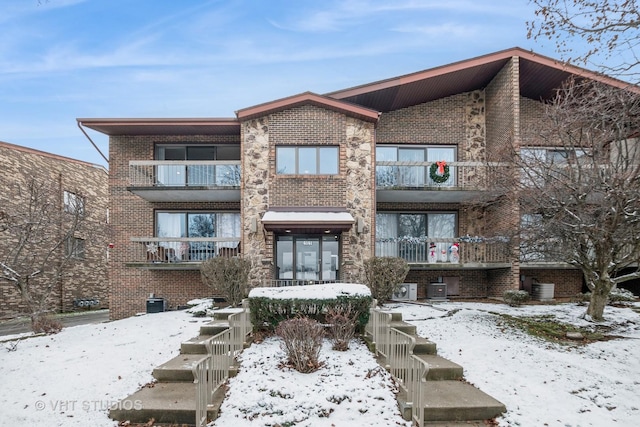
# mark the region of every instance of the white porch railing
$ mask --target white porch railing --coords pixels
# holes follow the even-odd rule
[[[316,285],[321,284],[336,283],[336,280],[316,280],[294,279],[264,279],[262,282],[262,287],[276,287],[295,286]]]
[[[413,239],[409,238],[388,239],[382,238],[376,239],[375,256],[390,256],[403,258],[410,263],[427,263],[436,264],[449,263],[454,264],[477,263],[504,263],[509,261],[509,246],[507,242],[495,240],[473,241],[465,241],[461,238],[419,238]],[[454,242],[458,242],[458,258],[452,257],[450,249]],[[429,248],[432,241],[436,248]]]
[[[198,161],[189,160],[185,161],[129,161],[129,173],[130,185],[134,187],[185,187],[194,186],[217,187],[239,187],[241,179],[240,161]]]
[[[437,162],[427,161],[377,161],[376,166],[376,189],[423,189],[448,187],[478,190],[488,189],[490,180],[486,180],[491,168],[509,166],[506,164],[494,162],[490,163],[482,162],[446,162],[449,169],[449,176],[447,180],[441,183],[433,181],[430,176],[430,167]]]
[[[371,335],[376,352],[385,358],[386,367],[404,389],[406,394],[407,405],[411,405],[413,422],[420,426],[424,425],[424,410],[423,391],[428,365],[421,359],[412,354],[415,346],[415,338],[396,329],[391,327],[392,314],[376,308],[371,309],[369,322],[366,327],[366,331]]]
[[[244,348],[247,336],[251,331],[251,326],[248,308],[245,307],[236,313],[232,314],[228,317],[229,323],[229,328],[213,336],[206,341],[207,355],[202,357],[192,369],[196,386],[196,427],[203,427],[207,426],[207,416],[208,408],[213,402],[214,393],[229,377],[229,370],[235,365],[236,358]]]
[[[130,240],[133,244],[132,253],[132,262],[165,263],[200,262],[218,256],[238,256],[240,253],[240,238],[227,238],[223,237],[211,238],[205,237],[201,238],[157,237],[131,237]]]

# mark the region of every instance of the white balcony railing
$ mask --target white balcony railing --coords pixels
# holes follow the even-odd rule
[[[234,188],[239,187],[241,178],[240,161],[129,161],[129,173],[130,185],[134,187],[228,187]]]
[[[431,178],[430,169],[436,162],[402,161],[377,161],[376,166],[376,189],[407,189],[454,188],[477,190],[489,190],[487,178],[491,168],[508,165],[502,163],[470,162],[448,162],[449,178],[443,182],[436,182]]]
[[[509,261],[508,242],[497,239],[493,240],[471,239],[467,241],[462,238],[409,238],[376,239],[376,247],[375,252],[376,256],[400,257],[411,263],[421,263],[440,264],[444,263],[463,264],[476,263],[480,264],[491,263],[504,263]],[[458,244],[457,249],[457,257],[453,255],[451,249],[454,242]],[[430,247],[433,242],[435,247]]]
[[[132,258],[129,262],[144,263],[172,263],[201,262],[213,257],[222,256],[227,257],[240,255],[240,238],[182,238],[160,237],[132,237]]]

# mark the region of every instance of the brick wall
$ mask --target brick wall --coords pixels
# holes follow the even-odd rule
[[[152,203],[145,200],[127,190],[129,183],[129,160],[152,160],[154,156],[154,148],[156,144],[178,143],[199,144],[239,144],[239,136],[115,136],[110,138],[110,176],[111,217],[114,247],[111,251],[109,264],[110,276],[110,315],[112,319],[123,318],[146,310],[146,300],[152,293],[167,300],[170,307],[174,308],[194,298],[207,296],[212,293],[202,282],[199,271],[151,270],[125,266],[127,262],[135,261],[140,252],[139,243],[130,242],[130,237],[154,237],[155,210],[197,210],[240,211],[240,202],[202,202],[190,203],[174,202]]]
[[[106,234],[106,223],[108,202],[107,173],[103,167],[72,159],[6,143],[0,143],[0,182],[4,190],[0,193],[0,209],[11,212],[16,205],[26,203],[26,199],[16,196],[14,190],[18,185],[23,191],[28,180],[33,176],[38,182],[53,183],[59,190],[59,209],[63,209],[63,192],[67,191],[82,195],[84,199],[85,213],[85,220],[93,231],[75,236],[85,239],[85,256],[83,260],[72,259],[70,267],[54,289],[50,304],[51,311],[68,311],[74,309],[73,299],[99,299],[101,308],[108,308],[108,294],[106,260],[107,255]],[[0,281],[0,292],[2,304],[0,308],[0,319],[16,317],[26,312],[15,286]],[[0,234],[0,259],[5,256],[9,243],[6,235]]]

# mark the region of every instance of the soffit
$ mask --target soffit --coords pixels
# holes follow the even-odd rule
[[[195,118],[173,119],[152,118],[148,119],[122,119],[78,118],[78,123],[83,126],[110,136],[119,135],[238,135],[240,134],[240,123],[234,118]]]

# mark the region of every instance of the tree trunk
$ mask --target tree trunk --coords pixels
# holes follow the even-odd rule
[[[591,292],[590,302],[586,314],[594,321],[604,321],[604,309],[607,303],[608,297],[613,284],[610,280],[600,280],[594,283],[594,288]]]

